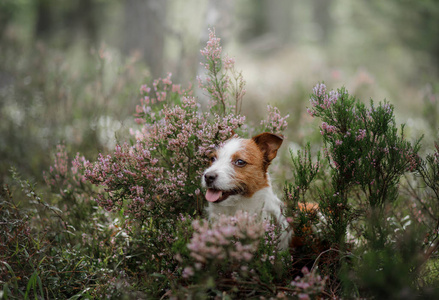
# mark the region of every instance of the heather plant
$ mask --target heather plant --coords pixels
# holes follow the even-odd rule
[[[296,291],[292,294],[297,296],[297,298],[302,299],[310,299],[310,296],[320,296],[324,291],[326,278],[322,278],[314,269],[311,273],[305,266],[302,270],[303,277],[296,277],[295,281],[291,282],[291,285],[296,288]]]
[[[79,156],[74,160],[71,176],[84,179],[97,186],[94,196],[100,207],[117,215],[130,243],[130,248],[123,251],[128,258],[123,262],[128,270],[141,272],[135,277],[145,274],[150,287],[145,290],[146,294],[159,296],[161,291],[171,288],[179,282],[178,273],[192,283],[196,282],[188,274],[203,263],[195,260],[193,248],[197,244],[188,242],[194,229],[193,242],[202,227],[210,232],[211,225],[193,219],[202,215],[204,203],[200,183],[201,175],[208,163],[208,154],[216,146],[240,131],[245,119],[239,115],[242,99],[245,93],[242,75],[234,70],[234,60],[230,58],[222,59],[219,40],[211,29],[208,45],[201,52],[205,59],[206,79],[199,78],[199,85],[211,97],[208,110],[204,111],[190,88],[185,90],[173,83],[170,74],[165,78],[153,81],[152,86],[141,85],[141,103],[136,108],[136,121],[141,128],[131,130],[134,140],[116,146],[114,151],[106,155],[99,154],[96,162],[92,163]],[[229,248],[225,255],[230,259],[245,256],[247,261],[253,256],[254,245],[261,237],[254,232],[249,245],[238,240],[237,231],[231,231],[224,239],[229,241]],[[71,185],[62,181],[65,172],[64,153],[56,156],[55,164],[46,176],[49,184],[76,187],[78,180]],[[277,108],[271,108],[265,124],[272,131],[280,132],[287,127],[286,117],[281,117]],[[275,254],[264,255],[263,263],[270,267],[262,269],[261,278],[269,283],[275,266],[281,274],[280,260],[275,264]],[[219,258],[211,258],[208,269],[203,266],[202,279],[218,265]],[[227,276],[235,271],[229,259],[225,259],[222,274]],[[181,260],[194,262],[193,266],[186,265],[183,270]],[[244,226],[253,222],[243,222],[239,230],[243,233]],[[276,248],[274,241],[270,251]],[[227,245],[217,245],[225,249]],[[157,282],[157,278],[165,279]]]
[[[203,219],[204,194],[200,187],[200,177],[208,162],[208,154],[216,146],[237,133],[246,136],[245,119],[240,113],[246,86],[241,74],[235,70],[233,58],[223,57],[219,38],[210,29],[209,42],[201,52],[207,76],[198,78],[199,86],[210,100],[206,108],[190,89],[174,83],[171,74],[140,86],[140,102],[135,111],[136,126],[131,131],[131,138],[90,161],[80,154],[70,155],[70,146],[58,145],[54,152],[52,166],[43,174],[51,193],[44,197],[36,191],[35,185],[14,175],[14,184],[21,188],[27,202],[18,204],[13,199],[17,193],[4,186],[0,195],[0,278],[2,285],[0,298],[185,298],[283,298],[292,299],[434,297],[438,271],[438,193],[439,148],[422,160],[418,154],[420,142],[410,143],[404,133],[404,126],[397,128],[392,106],[386,102],[367,106],[343,89],[328,91],[323,83],[314,88],[308,113],[321,121],[320,130],[324,147],[320,152],[309,143],[299,152],[290,151],[292,180],[284,187],[284,213],[294,232],[291,251],[281,251],[278,247],[280,232],[275,222],[242,212],[232,217],[221,216],[216,222]],[[267,106],[267,116],[254,130],[281,134],[287,128],[287,118],[275,107]],[[98,54],[104,64],[105,52]]]
[[[311,106],[307,111],[311,116],[322,119],[320,132],[323,138],[323,161],[318,156],[313,162],[309,144],[304,150],[292,155],[294,182],[286,185],[285,198],[295,233],[295,238],[303,237],[294,252],[296,260],[309,264],[309,259],[313,258],[312,267],[319,267],[322,273],[329,275],[328,294],[340,294],[339,281],[344,277],[344,289],[350,293],[359,292],[357,296],[367,295],[366,290],[373,291],[368,295],[387,296],[406,287],[411,294],[419,277],[420,266],[424,263],[419,258],[419,254],[423,252],[422,242],[424,230],[407,219],[404,209],[398,210],[398,214],[391,212],[400,202],[399,191],[403,174],[414,173],[420,168],[428,181],[427,169],[434,172],[434,167],[425,167],[435,160],[430,155],[424,163],[418,155],[420,139],[413,143],[409,142],[404,135],[404,124],[399,132],[396,126],[393,111],[393,106],[386,102],[375,105],[371,100],[369,108],[342,88],[335,91],[327,91],[325,84],[318,84],[315,88],[310,100]],[[313,205],[304,205],[310,201],[318,204],[318,213]],[[386,287],[386,281],[392,279],[394,285]],[[421,235],[413,235],[414,231]],[[375,281],[370,280],[375,275]],[[351,274],[346,277],[342,274]]]
[[[439,221],[438,217],[439,203],[439,145],[435,142],[435,151],[427,155],[426,157],[418,167],[418,173],[422,180],[426,184],[425,194],[420,197],[413,194],[421,208],[427,216],[421,219],[419,215],[417,220],[427,222],[431,231],[431,242],[437,243],[439,231]]]
[[[214,29],[209,29],[209,39],[205,48],[200,51],[204,59],[201,64],[207,70],[207,74],[205,78],[201,76],[197,77],[199,88],[206,92],[209,97],[209,109],[221,115],[225,115],[232,112],[236,115],[241,114],[242,102],[245,92],[245,81],[241,72],[236,71],[235,66],[235,60],[227,55],[222,58],[222,48],[220,44],[220,38],[217,37]]]
[[[16,297],[36,294],[42,293],[37,284],[30,285],[28,290],[21,282],[29,282],[31,277],[36,278],[40,283],[41,279],[35,277],[32,266],[39,263],[39,258],[34,257],[37,252],[36,245],[40,245],[43,250],[45,245],[40,244],[37,238],[32,237],[29,222],[30,217],[12,201],[12,196],[10,190],[5,185],[0,193],[1,209],[1,217],[0,222],[1,226],[0,247],[0,257],[1,261],[0,270],[0,279],[3,284],[2,290],[4,297]],[[30,263],[31,258],[34,262]]]
[[[239,281],[238,277],[240,278],[252,271],[247,267],[254,257],[258,244],[264,233],[264,224],[258,220],[257,216],[251,216],[246,213],[239,212],[235,217],[228,217],[224,216],[220,217],[218,221],[211,225],[206,221],[195,220],[192,224],[194,230],[194,234],[187,246],[192,263],[183,270],[182,276],[195,283],[201,283],[207,288],[207,282],[211,281],[218,293],[223,290],[234,286],[234,280]]]
[[[242,126],[245,118],[229,111],[230,106],[228,95],[233,94],[235,98],[235,113],[244,93],[244,82],[237,79],[238,85],[231,93],[230,86],[231,79],[224,72],[233,69],[233,61],[228,59],[223,63],[221,59],[221,49],[218,39],[211,30],[209,42],[202,53],[205,57],[205,66],[209,73],[205,83],[200,79],[200,84],[212,96],[210,110],[206,112],[200,111],[200,105],[190,90],[182,90],[179,86],[172,83],[171,76],[154,81],[152,88],[146,85],[141,86],[142,97],[141,104],[137,106],[137,122],[143,126],[135,132],[135,142],[131,145],[127,143],[116,146],[114,153],[105,156],[100,154],[97,162],[93,164],[89,163],[84,164],[86,178],[91,182],[105,187],[106,193],[100,193],[97,198],[99,204],[109,210],[119,210],[125,207],[125,213],[135,217],[141,223],[145,223],[149,218],[164,215],[169,216],[189,213],[202,212],[203,204],[199,184],[200,176],[208,160],[207,154],[216,145],[232,136],[236,130]]]
[[[199,182],[201,174],[208,162],[207,154],[218,144],[242,130],[245,118],[239,115],[245,90],[242,75],[234,69],[234,60],[227,57],[222,60],[219,40],[211,30],[209,43],[201,53],[205,57],[206,79],[199,78],[200,87],[210,96],[209,108],[205,112],[197,99],[193,97],[191,88],[185,89],[173,83],[170,74],[140,88],[141,99],[134,116],[139,128],[131,129],[132,141],[118,144],[107,154],[100,153],[95,162],[91,162],[81,155],[71,156],[66,145],[58,145],[53,156],[53,163],[43,175],[51,193],[48,205],[35,191],[33,186],[17,177],[15,181],[22,185],[30,203],[39,207],[30,218],[12,203],[12,194],[1,206],[2,211],[13,211],[25,221],[12,221],[13,229],[5,231],[8,250],[1,259],[9,275],[3,278],[5,295],[12,298],[33,294],[37,297],[97,297],[162,297],[168,290],[180,294],[185,284],[190,289],[200,283],[197,278],[212,275],[216,267],[221,266],[221,273],[213,278],[218,280],[217,291],[232,289],[235,281],[227,281],[230,274],[236,275],[236,282],[247,292],[251,287],[265,286],[257,293],[271,295],[288,282],[284,265],[291,262],[291,255],[277,251],[277,229],[273,224],[257,223],[243,217],[231,222],[236,230],[227,234],[226,260],[222,261],[212,257],[204,265],[199,277],[186,276],[190,270],[199,267],[192,248],[201,229],[195,224],[203,224],[205,230],[218,229],[218,224],[209,224],[198,220],[203,211],[203,197]],[[260,123],[267,130],[278,133],[286,128],[286,117],[281,116],[278,109],[270,107],[267,121]],[[44,232],[43,236],[33,237],[27,230],[35,226]],[[17,254],[12,256],[12,242],[23,239]],[[99,54],[99,61],[107,66],[107,53],[103,49]],[[244,258],[247,268],[237,268],[237,262]],[[25,236],[21,236],[15,225],[27,229]],[[28,259],[21,259],[27,253],[33,255]],[[108,95],[105,90],[98,90],[100,94]],[[253,235],[246,227],[255,228]]]
[[[393,112],[393,106],[386,102],[381,103],[377,106],[371,101],[369,109],[364,104],[348,94],[344,88],[334,91],[327,92],[325,84],[319,84],[314,89],[314,93],[310,98],[311,108],[307,110],[311,116],[322,119],[321,132],[325,147],[323,151],[330,170],[329,175],[331,180],[324,193],[320,195],[319,203],[321,211],[326,217],[332,232],[332,241],[343,244],[352,215],[350,207],[355,203],[351,193],[359,191],[357,203],[365,206],[372,211],[371,217],[380,217],[386,205],[395,201],[398,195],[398,184],[402,175],[406,172],[412,172],[416,170],[420,160],[417,154],[419,150],[419,141],[412,144],[405,139],[403,125],[399,134],[396,127]]]
[[[215,223],[198,220],[192,222],[194,233],[187,246],[188,252],[184,260],[180,254],[178,258],[181,263],[186,265],[182,272],[182,276],[186,281],[173,290],[173,295],[181,297],[201,297],[207,294],[211,296],[227,295],[232,298],[267,297],[287,298],[296,297],[301,298],[318,296],[322,295],[325,285],[326,279],[319,276],[315,269],[311,272],[306,268],[302,269],[301,276],[293,276],[294,260],[289,252],[279,250],[278,246],[280,233],[276,224],[266,220],[261,220],[259,216],[239,211],[234,217],[221,216]]]
[[[19,299],[32,297],[37,298],[52,298],[60,295],[64,297],[73,296],[88,280],[86,272],[90,261],[85,261],[78,248],[71,243],[74,229],[68,222],[60,209],[45,202],[35,190],[35,185],[26,180],[22,180],[13,169],[13,175],[15,182],[25,195],[29,202],[27,206],[23,203],[19,204],[14,201],[12,192],[8,186],[4,186],[0,194],[1,226],[0,247],[1,277],[3,298]],[[38,232],[35,228],[39,228]]]
[[[199,188],[199,178],[208,161],[207,154],[217,145],[229,138],[243,126],[245,118],[239,115],[242,98],[245,94],[244,81],[241,74],[235,71],[233,58],[221,58],[222,49],[213,29],[211,29],[208,44],[201,52],[205,60],[203,64],[207,71],[206,79],[198,78],[200,87],[210,95],[209,111],[202,111],[200,105],[190,89],[185,90],[172,82],[170,73],[165,79],[154,80],[152,87],[142,84],[141,91],[142,95],[141,102],[136,109],[136,122],[142,126],[139,130],[131,130],[135,137],[135,142],[116,145],[114,153],[106,155],[100,154],[96,163],[81,162],[85,178],[94,184],[104,187],[105,192],[97,195],[98,204],[108,210],[118,211],[123,208],[125,215],[132,215],[142,224],[152,217],[166,214],[168,218],[170,212],[174,215],[201,212],[203,207],[202,194]],[[277,108],[270,108],[269,118],[263,124],[271,126],[270,131],[280,132],[286,128],[286,117],[281,117]]]
[[[203,210],[202,192],[199,188],[199,178],[207,163],[207,154],[215,146],[238,132],[245,119],[238,114],[245,91],[242,75],[234,70],[233,59],[218,60],[221,54],[219,43],[212,30],[209,44],[202,52],[206,59],[207,80],[199,79],[199,83],[211,97],[209,109],[204,112],[190,88],[185,90],[172,82],[171,75],[153,81],[151,86],[143,85],[140,90],[141,100],[135,115],[139,128],[131,130],[133,140],[115,146],[114,152],[99,154],[95,163],[78,154],[72,158],[65,145],[58,145],[53,156],[53,164],[44,174],[44,178],[52,193],[54,205],[49,205],[29,187],[26,192],[31,201],[46,209],[40,210],[27,221],[45,228],[47,233],[37,244],[45,245],[43,253],[51,251],[50,258],[44,258],[36,268],[34,262],[23,261],[17,265],[9,256],[3,257],[11,273],[24,272],[29,280],[27,290],[21,282],[14,285],[13,298],[21,291],[38,293],[42,290],[58,297],[131,297],[162,296],[168,290],[180,294],[182,285],[196,286],[197,279],[186,277],[188,271],[199,266],[192,254],[193,231],[201,229],[196,225]],[[252,273],[251,285],[255,287],[262,282],[267,286],[260,293],[272,295],[277,288],[271,284],[274,278],[280,287],[285,281],[283,264],[291,261],[291,257],[277,250],[277,233],[273,224],[262,227],[240,220],[234,226],[240,229],[229,236],[228,256],[232,255],[231,263],[222,263],[221,276],[215,278],[219,280],[218,290],[234,284],[225,278],[232,273],[243,279],[239,282],[246,286],[249,272],[244,268],[236,270],[237,259],[244,255],[249,269]],[[264,124],[270,126],[270,119],[277,120],[269,130],[280,132],[288,124],[275,107]],[[202,276],[210,275],[219,260],[211,258],[208,270],[198,270]],[[9,288],[14,282],[14,276],[6,278],[5,292],[11,296]],[[260,230],[252,235],[243,228],[248,224]],[[239,232],[247,236],[245,244],[239,236]],[[32,246],[23,243],[23,250]],[[2,208],[8,208],[4,201]]]
[[[306,265],[316,259],[317,255],[323,250],[321,243],[317,241],[316,233],[320,231],[317,227],[322,220],[319,216],[313,204],[309,205],[319,195],[315,192],[316,186],[316,181],[322,180],[321,169],[325,164],[320,159],[320,153],[317,153],[317,157],[313,161],[310,144],[308,143],[303,150],[298,150],[296,154],[290,150],[290,158],[293,165],[292,171],[294,182],[289,182],[285,184],[284,191],[285,198],[288,200],[285,213],[289,222],[293,229],[294,233],[292,240],[293,247],[300,248],[300,255],[295,255],[295,260],[294,262],[295,268],[299,270]]]
[[[426,264],[429,271],[437,276],[439,270],[437,266],[437,251],[439,247],[439,184],[439,145],[435,142],[435,148],[433,153],[429,153],[420,163],[415,177],[407,178],[407,182],[404,190],[408,197],[407,204],[408,210],[406,218],[422,229],[424,233],[422,242],[425,248],[425,252],[421,260],[422,264]]]
[[[87,161],[84,156],[77,153],[73,160],[70,156],[64,144],[58,144],[53,155],[53,163],[47,171],[43,172],[43,176],[47,185],[54,196],[57,207],[63,212],[64,219],[73,229],[87,232],[89,228],[90,224],[82,220],[84,220],[101,213],[96,205],[94,198],[100,189],[93,187],[91,183],[87,182],[81,168]],[[102,219],[104,222],[108,222],[108,216]],[[80,240],[77,236],[76,240]]]
[[[120,211],[113,213],[109,208],[96,206],[95,196],[104,191],[92,186],[85,179],[84,168],[90,164],[84,157],[78,154],[71,160],[64,145],[59,145],[54,156],[54,163],[45,174],[46,181],[55,195],[59,197],[58,204],[63,210],[63,220],[69,227],[72,235],[69,240],[80,248],[82,255],[87,255],[91,267],[86,274],[96,285],[95,289],[77,295],[87,294],[95,297],[140,296],[144,294],[155,295],[164,289],[168,289],[170,280],[156,282],[157,276],[172,277],[178,268],[175,253],[183,252],[192,230],[187,230],[192,220],[190,216],[185,217],[181,215],[174,218],[165,216],[148,219],[148,224],[141,226],[142,220],[133,220]],[[146,275],[147,288],[133,291],[133,286]],[[95,265],[101,267],[94,270]],[[88,222],[82,221],[88,217]],[[148,276],[155,273],[155,277]]]
[[[90,199],[93,195],[91,186],[82,182],[76,168],[72,163],[64,146],[59,146],[54,157],[54,164],[46,175],[46,179],[53,190],[55,198],[52,204],[47,203],[35,189],[35,185],[28,181],[22,180],[13,170],[14,184],[18,184],[28,201],[20,205],[14,202],[12,195],[18,195],[6,186],[2,192],[0,206],[2,218],[1,254],[0,260],[7,271],[2,279],[3,293],[6,298],[17,299],[29,297],[54,298],[87,297],[119,297],[132,294],[132,286],[136,284],[136,277],[130,276],[125,272],[134,263],[129,258],[131,247],[126,229],[122,228],[121,217],[115,216],[98,207]],[[77,156],[74,160],[84,161],[83,157]],[[90,283],[95,287],[90,289]]]
[[[118,210],[126,205],[127,212],[143,223],[149,217],[165,214],[191,213],[202,210],[202,205],[199,187],[199,180],[202,171],[207,161],[207,151],[212,149],[214,144],[223,141],[232,135],[233,130],[242,125],[243,118],[230,115],[223,118],[217,115],[212,116],[216,122],[210,122],[210,113],[200,113],[195,98],[191,97],[183,97],[181,106],[165,107],[156,114],[151,112],[145,116],[150,122],[144,125],[142,135],[136,140],[134,145],[125,144],[117,146],[113,155],[99,155],[97,164],[86,164],[85,175],[92,183],[104,186],[107,192],[112,193],[98,195],[98,203],[109,210]]]
[[[293,210],[287,213],[291,215],[298,210],[298,203],[306,203],[307,201],[306,193],[310,188],[311,184],[314,180],[318,174],[320,169],[320,153],[317,154],[317,158],[316,162],[313,162],[312,156],[310,148],[310,144],[308,143],[303,150],[298,150],[296,154],[290,150],[290,156],[293,167],[292,171],[293,173],[294,183],[289,183],[285,188],[285,192],[292,203],[288,208]]]
[[[267,117],[264,121],[263,119],[260,124],[262,128],[261,132],[269,132],[277,134],[280,134],[284,132],[287,128],[288,124],[286,120],[290,117],[288,114],[282,117],[278,108],[270,105],[268,105],[267,108]]]

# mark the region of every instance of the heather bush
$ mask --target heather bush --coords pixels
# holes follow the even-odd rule
[[[393,112],[393,106],[386,102],[375,105],[371,100],[369,108],[342,88],[335,91],[327,91],[325,84],[318,84],[314,89],[308,112],[311,116],[321,119],[320,132],[323,138],[323,160],[318,153],[313,161],[309,144],[304,150],[291,155],[294,180],[285,187],[285,199],[295,232],[295,239],[300,238],[299,246],[295,250],[295,260],[318,267],[322,273],[329,276],[328,293],[334,295],[374,296],[387,298],[400,297],[404,293],[411,296],[422,294],[423,290],[417,292],[421,266],[426,261],[419,258],[424,251],[433,252],[437,250],[431,243],[426,247],[422,240],[427,236],[425,229],[412,222],[403,204],[408,203],[400,198],[400,186],[410,184],[402,177],[406,174],[421,174],[427,185],[435,171],[431,164],[434,160],[430,154],[424,162],[419,156],[420,139],[411,144],[404,135],[404,124],[398,133]],[[310,202],[318,204],[318,213],[312,205],[305,209],[298,208]]]
[[[204,194],[200,187],[200,177],[208,162],[208,154],[217,145],[236,134],[248,136],[245,117],[240,114],[246,84],[241,73],[235,70],[234,59],[222,55],[220,40],[211,29],[208,43],[201,52],[207,75],[197,78],[198,85],[209,99],[208,105],[194,95],[191,85],[187,88],[173,82],[171,74],[140,86],[140,101],[135,110],[135,127],[130,130],[131,136],[91,161],[79,153],[72,155],[69,145],[58,145],[54,152],[52,165],[43,175],[51,192],[42,196],[31,182],[22,179],[14,172],[13,186],[3,186],[0,195],[0,278],[2,285],[0,298],[14,299],[25,298],[128,298],[144,299],[151,298],[276,298],[283,299],[368,298],[408,298],[437,296],[438,252],[439,146],[424,159],[419,156],[420,140],[409,142],[402,127],[397,129],[393,106],[386,102],[367,106],[343,89],[328,91],[323,83],[314,88],[308,113],[321,122],[322,149],[310,143],[297,152],[290,151],[292,179],[284,185],[284,214],[294,231],[291,250],[279,251],[279,228],[273,221],[243,212],[231,217],[222,216],[216,221],[204,220]],[[288,115],[282,116],[277,107],[267,106],[267,119],[251,126],[257,132],[268,131],[280,134],[286,129]],[[21,188],[26,203],[15,203],[14,198]]]
[[[232,298],[270,297],[285,298],[297,297],[302,298],[317,297],[323,294],[326,280],[317,274],[316,270],[310,272],[306,267],[299,271],[301,276],[295,276],[294,259],[288,251],[280,251],[278,247],[280,233],[276,224],[266,220],[261,221],[258,215],[250,215],[245,212],[238,212],[234,217],[223,216],[216,222],[212,224],[206,221],[194,220],[192,224],[194,232],[192,237],[187,245],[188,252],[186,258],[179,254],[177,258],[181,264],[186,266],[182,272],[182,277],[186,280],[172,290],[172,294],[180,298],[192,298],[227,295]]]
[[[224,115],[228,113],[233,113],[238,116],[241,113],[242,101],[245,94],[245,81],[243,78],[242,73],[235,70],[235,60],[227,55],[223,59],[222,54],[222,48],[220,44],[220,38],[217,37],[214,29],[209,29],[209,39],[205,48],[200,51],[204,59],[201,65],[207,70],[207,74],[205,78],[201,77],[197,77],[199,88],[206,92],[209,98],[209,109],[217,114]]]
[[[206,221],[195,220],[192,224],[194,233],[187,247],[190,252],[188,261],[193,261],[183,271],[183,277],[193,284],[201,284],[205,293],[207,288],[212,289],[212,293],[220,295],[222,290],[230,290],[230,294],[244,296],[248,293],[254,293],[261,281],[258,275],[267,275],[258,273],[265,271],[265,268],[255,268],[253,261],[275,263],[277,251],[275,246],[265,253],[271,253],[270,257],[265,256],[261,259],[258,254],[259,243],[264,243],[266,246],[275,242],[274,236],[267,236],[262,242],[262,238],[267,234],[274,233],[268,222],[261,222],[257,216],[252,216],[247,213],[238,212],[237,216],[231,217],[222,216],[215,224],[210,224]],[[191,285],[186,292],[190,294],[199,293],[195,286]]]
[[[106,155],[99,154],[97,161],[92,163],[79,156],[73,161],[71,177],[80,176],[70,184],[62,181],[66,172],[59,161],[66,156],[61,153],[57,155],[53,170],[58,170],[55,175],[51,169],[46,177],[49,184],[56,184],[73,189],[83,184],[83,178],[97,187],[86,192],[93,192],[99,206],[120,216],[120,223],[130,242],[130,248],[124,250],[125,257],[134,257],[124,261],[124,265],[139,278],[143,275],[150,286],[143,291],[150,295],[160,296],[161,291],[171,289],[177,294],[182,293],[178,287],[182,277],[191,287],[197,282],[196,278],[189,278],[189,272],[202,263],[194,261],[193,267],[186,263],[194,260],[194,240],[201,229],[215,232],[218,225],[205,223],[201,228],[197,219],[203,214],[203,194],[200,188],[200,177],[208,162],[208,154],[217,145],[239,132],[244,133],[243,125],[245,118],[239,115],[241,103],[245,93],[242,75],[234,70],[234,59],[221,57],[221,47],[213,29],[206,47],[201,52],[205,59],[204,65],[207,71],[206,78],[198,78],[200,88],[211,97],[207,110],[203,110],[197,98],[193,97],[191,88],[185,89],[173,83],[170,74],[165,78],[153,81],[152,86],[146,84],[141,87],[141,102],[136,109],[136,121],[141,128],[131,130],[133,140],[116,146],[114,152]],[[280,261],[275,253],[277,234],[272,233],[271,255],[263,255],[266,267],[259,270],[261,278],[269,284],[276,264],[277,273],[281,273]],[[229,237],[231,249],[226,256],[241,256],[243,251],[253,251],[261,236],[255,233],[249,245],[237,240],[236,232],[232,230]],[[287,127],[286,117],[281,117],[279,110],[270,106],[268,119],[262,123],[268,130],[279,133]],[[210,277],[220,261],[218,257],[209,259],[209,267],[203,268],[210,276],[202,275],[203,280]],[[235,271],[230,265],[230,261],[225,258],[221,275],[217,279],[228,276]],[[251,252],[245,252],[248,262],[252,256]],[[189,243],[193,229],[196,233]],[[241,229],[249,222],[239,225]],[[251,281],[255,284],[260,281]]]
[[[130,214],[143,224],[149,218],[161,215],[171,218],[178,215],[202,211],[203,205],[199,184],[201,174],[208,161],[207,154],[213,147],[229,138],[243,125],[245,118],[236,113],[244,92],[244,82],[240,80],[241,76],[237,74],[235,86],[228,74],[233,69],[233,61],[229,59],[222,60],[218,37],[211,31],[208,45],[201,52],[205,58],[205,66],[208,72],[206,80],[199,78],[200,85],[212,96],[208,111],[201,111],[200,105],[190,89],[184,90],[172,83],[170,74],[167,78],[154,81],[152,88],[144,84],[141,88],[142,96],[141,105],[137,106],[137,123],[141,124],[140,130],[132,130],[135,135],[135,141],[131,144],[117,145],[113,154],[100,155],[97,162],[83,164],[85,177],[91,182],[105,187],[105,193],[98,194],[98,204],[110,211],[125,208],[125,214]],[[234,105],[229,95],[233,95]]]
[[[414,215],[414,219],[420,223],[424,223],[429,229],[429,233],[428,242],[432,245],[437,245],[434,247],[437,247],[439,235],[439,163],[439,145],[435,142],[435,151],[427,155],[425,159],[418,165],[417,175],[421,178],[426,187],[421,195],[417,194],[413,186],[409,186],[408,189],[415,201],[412,205]]]
[[[407,171],[412,172],[416,170],[420,160],[417,154],[419,147],[419,140],[413,145],[405,139],[402,125],[400,134],[398,134],[393,115],[393,106],[387,103],[380,103],[376,108],[372,100],[369,109],[361,102],[348,94],[344,88],[334,91],[327,92],[325,84],[319,84],[314,89],[314,93],[310,100],[311,106],[308,110],[309,114],[322,120],[320,132],[323,138],[324,146],[323,152],[329,170],[325,175],[330,181],[321,186],[318,197],[319,207],[326,220],[330,234],[332,242],[342,245],[345,241],[348,226],[351,222],[353,212],[351,208],[355,203],[369,211],[373,211],[373,216],[380,217],[387,204],[394,202],[398,195],[398,184],[402,175]],[[294,206],[301,198],[305,200],[303,195],[309,187],[318,172],[319,160],[313,166],[309,154],[309,146],[303,155],[299,152],[297,158],[293,157],[295,167],[296,183],[288,187],[286,196]]]

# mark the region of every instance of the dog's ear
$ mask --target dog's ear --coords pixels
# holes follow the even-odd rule
[[[283,136],[266,132],[264,133],[263,133],[253,137],[252,139],[257,145],[261,150],[264,155],[264,158],[267,164],[268,164],[276,157],[278,149],[279,149],[283,141]]]

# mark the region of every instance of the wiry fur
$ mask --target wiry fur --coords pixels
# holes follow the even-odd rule
[[[239,210],[258,214],[265,219],[273,218],[281,228],[282,232],[279,248],[283,249],[287,249],[290,236],[288,224],[282,213],[282,208],[283,204],[279,198],[273,192],[269,175],[267,171],[269,165],[276,155],[278,149],[282,142],[282,137],[268,133],[264,133],[250,139],[246,139],[234,138],[229,140],[213,154],[213,161],[210,167],[205,170],[202,179],[202,183],[203,187],[216,191],[221,191],[223,196],[219,199],[213,202],[209,202],[207,209],[209,219],[213,220],[222,214],[232,216],[236,214]],[[241,166],[241,161],[245,162],[245,165]]]

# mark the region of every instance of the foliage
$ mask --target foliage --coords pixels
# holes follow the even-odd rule
[[[200,51],[205,61],[200,64],[207,70],[207,75],[205,79],[197,77],[199,87],[210,95],[210,100],[209,109],[219,114],[224,115],[229,112],[233,112],[236,116],[241,113],[242,101],[246,91],[245,88],[245,80],[244,80],[241,72],[237,72],[234,66],[235,60],[227,55],[222,59],[222,48],[220,44],[220,38],[217,37],[214,29],[209,29],[209,39],[205,48]]]
[[[137,109],[137,122],[143,125],[136,133],[136,140],[133,145],[125,144],[116,146],[114,153],[105,156],[100,154],[97,162],[93,164],[86,162],[78,165],[85,169],[85,177],[93,183],[105,187],[105,193],[98,194],[98,203],[109,210],[119,210],[126,207],[125,212],[144,223],[150,218],[165,214],[169,217],[169,211],[174,214],[200,212],[202,208],[199,186],[199,179],[208,159],[207,154],[216,145],[232,136],[234,131],[243,125],[245,118],[228,111],[229,103],[225,96],[226,90],[225,86],[229,81],[220,64],[221,49],[218,44],[218,40],[211,31],[211,38],[204,53],[207,62],[206,67],[211,75],[208,79],[208,92],[214,94],[210,110],[206,112],[200,111],[200,105],[190,91],[181,91],[173,85],[170,76],[163,80],[154,81],[152,89],[145,85],[140,89],[145,95]],[[241,95],[243,86],[237,86],[236,91]],[[229,64],[225,71],[231,69]],[[216,83],[211,85],[212,79]],[[235,105],[239,105],[237,99]]]
[[[427,250],[433,252],[438,250],[422,243],[423,237],[413,232],[422,233],[425,229],[406,221],[411,218],[403,208],[398,208],[401,179],[406,172],[422,174],[427,185],[430,179],[425,169],[435,172],[431,164],[434,160],[431,155],[424,161],[419,157],[420,139],[413,144],[406,140],[403,125],[399,134],[396,127],[393,112],[393,106],[385,102],[375,106],[371,100],[369,109],[361,102],[348,94],[344,88],[327,92],[325,84],[318,84],[315,88],[310,100],[311,106],[308,110],[309,115],[322,119],[320,130],[324,144],[324,161],[318,153],[316,162],[312,161],[309,144],[304,150],[292,155],[294,182],[286,185],[285,194],[289,214],[297,216],[292,221],[296,237],[302,237],[295,258],[304,262],[315,259],[314,266],[320,266],[322,273],[330,276],[329,286],[333,294],[341,293],[339,282],[345,280],[344,291],[349,295],[359,292],[358,296],[399,297],[401,292],[413,296],[417,294],[417,282],[420,277],[420,269],[425,260],[419,258],[420,254]],[[317,200],[318,212],[316,206],[305,209],[301,208],[311,199]],[[431,233],[436,229],[429,228]]]
[[[18,37],[10,36],[0,44],[1,85],[0,90],[0,154],[2,158],[0,162],[0,183],[7,183],[10,165],[14,165],[22,175],[43,182],[41,174],[51,163],[48,151],[64,140],[69,149],[79,151],[87,157],[95,157],[98,151],[105,151],[109,148],[114,148],[114,140],[122,126],[122,122],[131,114],[136,105],[131,101],[126,105],[120,105],[138,97],[138,87],[146,76],[139,71],[143,67],[136,56],[124,58],[114,49],[104,44],[99,47],[75,52],[61,51],[47,44],[39,43],[27,47],[21,43]]]
[[[117,144],[106,154],[100,152],[96,160],[89,161],[81,154],[72,155],[68,145],[58,145],[53,156],[53,164],[43,175],[51,193],[42,196],[31,182],[22,179],[13,171],[13,186],[3,185],[0,197],[0,278],[2,285],[0,298],[116,298],[286,298],[301,299],[342,298],[401,298],[437,296],[438,210],[439,146],[424,159],[419,155],[420,141],[409,142],[404,134],[404,126],[397,128],[392,106],[386,102],[375,105],[371,100],[369,108],[342,88],[328,93],[324,84],[317,84],[310,99],[309,115],[321,120],[320,130],[324,148],[314,156],[316,146],[309,144],[297,152],[290,151],[292,180],[284,187],[285,215],[294,230],[291,251],[280,251],[278,245],[280,232],[275,223],[244,212],[211,223],[203,219],[203,202],[199,179],[208,162],[208,152],[238,132],[245,136],[244,117],[239,114],[245,90],[241,73],[235,71],[233,58],[223,57],[219,39],[211,29],[208,45],[201,52],[207,72],[205,79],[199,78],[199,85],[211,99],[205,110],[190,88],[185,89],[173,83],[171,74],[140,87],[141,100],[134,115],[138,127],[131,129],[131,140]],[[288,124],[277,108],[269,106],[266,120],[261,121],[259,129],[281,134]],[[17,188],[21,189],[27,202],[16,203]]]
[[[36,193],[34,185],[28,181],[21,180],[14,170],[12,170],[15,180],[20,186],[30,203],[34,205],[35,209],[27,209],[19,207],[13,200],[11,191],[6,185],[3,189],[1,195],[1,224],[2,228],[1,233],[1,280],[3,284],[3,297],[14,299],[33,297],[50,298],[60,294],[66,295],[73,295],[87,280],[87,270],[88,263],[83,256],[79,254],[79,247],[71,244],[74,228],[64,219],[61,211],[56,207],[48,204]],[[40,223],[40,231],[34,231],[33,223]],[[47,217],[53,219],[51,220],[44,217],[48,211]]]

